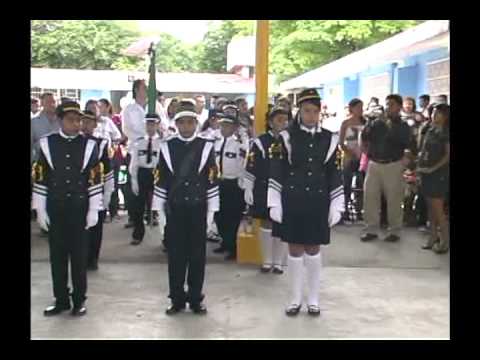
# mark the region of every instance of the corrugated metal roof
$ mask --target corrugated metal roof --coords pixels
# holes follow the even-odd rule
[[[283,91],[306,87],[317,87],[325,83],[336,80],[342,77],[362,71],[370,67],[387,63],[431,49],[440,45],[448,46],[449,42],[449,20],[431,20],[409,29],[383,41],[366,48],[353,53],[321,67],[284,82],[279,85]]]
[[[31,87],[50,88],[112,90],[118,90],[127,91],[131,90],[132,82],[128,79],[148,79],[148,74],[144,72],[113,70],[85,70],[63,69],[31,68]],[[255,83],[254,79],[247,79],[235,74],[188,73],[157,73],[156,83],[159,91],[170,92],[191,92],[236,94],[241,93],[247,94],[255,92]]]

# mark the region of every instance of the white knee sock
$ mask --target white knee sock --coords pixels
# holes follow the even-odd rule
[[[282,241],[281,240],[280,238],[276,237],[272,237],[273,243],[273,264],[276,268],[281,269],[284,264],[284,260],[288,250],[288,244]]]
[[[271,229],[268,229],[260,228],[260,233],[262,249],[263,265],[266,266],[272,266],[272,251],[273,247],[272,244]]]
[[[288,276],[290,295],[289,293],[290,298],[289,300],[291,304],[301,305],[302,301],[303,289],[303,272],[304,264],[303,257],[293,257],[289,255],[288,258]]]
[[[308,305],[314,305],[319,306],[319,293],[320,287],[321,261],[321,254],[320,252],[315,255],[311,256],[307,254],[304,255],[305,259],[305,263],[307,275],[308,297]]]

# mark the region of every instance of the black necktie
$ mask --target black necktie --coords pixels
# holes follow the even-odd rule
[[[147,150],[147,164],[150,164],[152,160],[152,139],[150,136],[149,139]]]
[[[219,168],[220,174],[223,174],[223,155],[226,142],[227,138],[224,138],[224,140],[221,147],[220,151],[220,155]]]

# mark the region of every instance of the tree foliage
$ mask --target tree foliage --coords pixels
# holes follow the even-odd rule
[[[67,68],[82,69],[110,69],[126,67],[135,68],[141,59],[123,56],[121,51],[138,38],[139,34],[133,30],[129,29],[114,21],[96,20],[62,20],[58,21],[40,20],[32,20],[31,25],[31,41],[32,53],[31,64],[35,67]]]
[[[278,82],[284,80],[325,64],[378,42],[419,23],[415,20],[278,20],[270,22],[270,69],[277,77]]]
[[[418,24],[419,20],[271,20],[270,25],[270,72],[276,75],[277,81],[282,81],[310,70],[383,40],[405,29]],[[135,21],[69,20],[33,20],[32,25],[32,66],[59,68],[92,69],[129,69],[146,70],[146,65],[143,59],[121,55],[121,51],[141,36]],[[211,22],[202,43],[189,45],[168,34],[160,34],[160,41],[157,47],[157,69],[161,72],[208,72],[219,73],[226,72],[227,56],[227,48],[230,41],[236,36],[249,36],[254,34],[256,22],[252,20],[226,20]]]

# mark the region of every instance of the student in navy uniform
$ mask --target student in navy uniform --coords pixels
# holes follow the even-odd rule
[[[129,172],[131,175],[131,180],[132,192],[135,196],[133,210],[133,219],[134,227],[131,244],[136,245],[140,244],[143,240],[145,232],[145,227],[143,217],[146,207],[149,208],[153,197],[154,181],[154,172],[158,164],[160,153],[160,147],[161,139],[158,133],[158,126],[161,118],[156,114],[146,114],[145,118],[146,128],[146,135],[137,139],[132,148]]]
[[[88,270],[98,270],[98,262],[103,236],[103,225],[106,215],[106,211],[109,207],[110,201],[114,188],[114,176],[111,161],[108,155],[108,139],[93,136],[93,132],[97,126],[97,121],[98,119],[93,112],[86,110],[82,117],[82,122],[83,132],[86,137],[93,140],[97,143],[100,164],[103,169],[104,177],[101,181],[104,183],[103,192],[103,201],[102,208],[99,212],[98,220],[97,224],[88,230],[89,243],[88,260]]]
[[[227,253],[225,260],[236,260],[236,248],[237,234],[245,207],[243,185],[244,174],[248,149],[248,139],[238,134],[239,128],[238,116],[224,114],[224,117],[219,120],[221,132],[220,138],[215,141],[215,148],[220,176],[220,209],[216,216],[215,221],[220,235],[223,240],[219,248],[215,249],[213,253]]]
[[[61,127],[58,133],[54,133],[40,139],[40,155],[38,161],[34,163],[32,171],[33,181],[33,206],[37,211],[37,220],[41,228],[49,231],[49,247],[54,296],[56,300],[54,305],[47,307],[44,312],[45,316],[56,315],[71,308],[68,285],[69,257],[71,266],[73,289],[72,297],[73,301],[72,315],[79,316],[86,314],[87,268],[88,244],[87,229],[96,225],[103,198],[102,168],[98,160],[98,147],[95,141],[80,134],[81,126],[81,113],[79,104],[72,102],[66,102],[57,108],[57,114],[60,119]]]
[[[165,235],[168,254],[169,296],[171,304],[166,311],[167,315],[173,315],[184,309],[187,302],[195,314],[204,314],[208,311],[202,302],[204,298],[202,291],[204,279],[206,255],[206,232],[212,226],[214,214],[219,208],[218,170],[215,161],[214,145],[213,141],[198,136],[196,130],[198,126],[197,115],[193,104],[181,101],[179,110],[175,117],[175,122],[179,132],[162,143],[160,149],[160,160],[157,168],[154,195],[151,209],[158,210],[161,216],[166,216],[166,224]],[[187,274],[188,291],[185,292],[184,285]]]
[[[319,285],[321,266],[320,245],[330,244],[330,228],[340,220],[344,205],[343,187],[338,162],[338,136],[321,127],[319,121],[321,101],[316,89],[308,89],[301,92],[298,99],[299,113],[298,120],[288,129],[280,133],[281,139],[279,144],[274,143],[269,150],[273,157],[271,161],[267,205],[270,209],[271,220],[282,223],[283,240],[289,244],[288,268],[290,295],[290,301],[285,313],[290,316],[297,315],[302,307],[303,268],[305,262],[308,291],[307,307],[309,315],[319,315]]]
[[[281,241],[281,225],[275,222],[272,223],[268,213],[267,200],[268,181],[270,166],[270,157],[269,150],[272,144],[278,142],[280,132],[286,129],[288,123],[289,109],[276,106],[267,115],[267,132],[261,135],[253,141],[249,152],[244,182],[245,186],[245,201],[250,207],[251,215],[255,218],[261,220],[260,230],[260,234],[262,246],[263,262],[261,269],[261,273],[268,273],[273,269],[273,273],[278,274],[283,274],[282,263],[287,251],[286,243]]]

